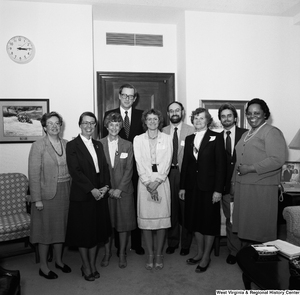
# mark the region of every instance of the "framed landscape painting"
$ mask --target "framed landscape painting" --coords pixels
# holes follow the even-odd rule
[[[49,99],[0,99],[0,143],[31,143],[44,136],[44,132],[40,122],[41,118],[44,113],[49,112]]]
[[[206,108],[213,118],[213,121],[210,127],[213,131],[220,132],[224,131],[223,130],[223,126],[218,118],[218,110],[222,104],[226,103],[230,103],[231,104],[236,108],[238,115],[237,126],[241,128],[248,128],[248,125],[245,114],[245,111],[247,104],[248,101],[236,100],[200,100],[200,107]]]

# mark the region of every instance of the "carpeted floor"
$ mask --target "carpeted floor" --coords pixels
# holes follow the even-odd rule
[[[63,273],[59,270],[55,269],[54,262],[50,262],[50,268],[58,274],[58,279],[51,281],[39,276],[38,273],[39,265],[35,263],[35,257],[33,253],[0,259],[1,266],[7,269],[16,270],[20,270],[21,276],[21,294],[24,295],[70,295],[87,295],[98,294],[105,295],[124,294],[133,295],[168,294],[177,295],[186,294],[190,295],[197,294],[215,294],[215,290],[236,289],[234,290],[243,289],[242,274],[237,264],[229,266],[226,262],[227,252],[227,246],[221,246],[219,258],[211,254],[211,263],[207,271],[201,274],[195,273],[196,266],[190,266],[185,263],[186,259],[194,256],[196,249],[195,240],[192,245],[190,255],[186,256],[180,256],[178,249],[174,254],[170,255],[165,254],[164,259],[165,264],[164,268],[160,271],[153,270],[149,271],[145,269],[145,262],[146,256],[140,256],[132,251],[128,251],[127,255],[128,266],[124,269],[118,268],[118,259],[114,250],[109,266],[101,269],[100,264],[103,254],[104,249],[100,247],[98,258],[98,270],[101,274],[101,278],[93,282],[88,282],[83,279],[80,272],[81,262],[78,252],[66,249],[64,255],[64,262],[72,268],[72,272],[68,274]]]

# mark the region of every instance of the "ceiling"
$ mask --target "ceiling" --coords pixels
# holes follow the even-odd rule
[[[144,22],[156,22],[171,23],[179,17],[184,10],[195,11],[246,14],[273,16],[280,16],[293,17],[300,13],[300,0],[17,0],[20,1],[61,3],[78,4],[84,4],[93,5],[93,11],[94,19],[97,20]],[[10,0],[0,0],[1,1],[12,1]]]

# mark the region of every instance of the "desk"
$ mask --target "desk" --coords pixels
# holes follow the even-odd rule
[[[289,266],[289,260],[279,255],[278,254],[279,261],[266,261],[260,262],[256,261],[256,255],[258,255],[254,248],[249,246],[240,250],[237,254],[237,262],[243,272],[243,280],[245,287],[247,290],[251,289],[251,282],[255,283],[260,289],[269,290],[280,290],[295,289],[299,289],[300,282],[294,277],[290,277]]]
[[[300,194],[298,191],[297,193],[295,192],[283,193],[282,196],[282,201],[280,201],[280,189],[279,191],[279,196],[278,194],[279,199],[278,206],[278,224],[282,224],[286,223],[282,215],[283,209],[288,206],[295,206],[300,205]]]

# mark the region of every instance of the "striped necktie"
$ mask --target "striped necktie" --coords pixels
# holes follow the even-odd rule
[[[125,131],[127,139],[129,136],[130,126],[128,114],[128,111],[125,111],[124,126]]]

